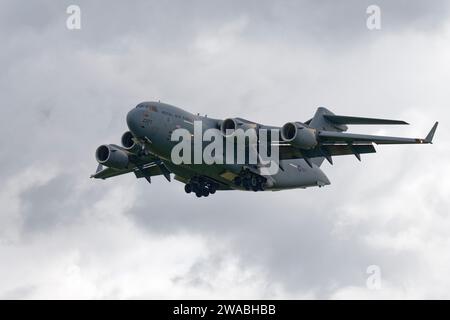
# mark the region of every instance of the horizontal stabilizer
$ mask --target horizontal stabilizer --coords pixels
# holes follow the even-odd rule
[[[407,125],[408,123],[404,121],[400,120],[381,119],[373,118],[356,117],[352,116],[329,115],[323,115],[324,118],[329,121],[336,124],[343,125],[347,124],[354,125]]]

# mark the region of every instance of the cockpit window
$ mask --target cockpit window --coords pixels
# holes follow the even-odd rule
[[[141,103],[137,105],[136,108],[145,108],[149,110],[149,111],[158,112],[158,110],[156,106],[147,104],[148,103]]]

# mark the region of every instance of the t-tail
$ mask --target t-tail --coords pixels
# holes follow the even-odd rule
[[[373,118],[350,116],[336,115],[329,110],[323,107],[319,107],[316,112],[313,118],[304,123],[317,130],[317,138],[323,145],[330,144],[345,144],[351,149],[358,160],[361,159],[358,149],[362,145],[375,143],[376,144],[424,144],[431,143],[438,125],[437,121],[425,138],[404,138],[366,135],[345,133],[348,129],[347,125],[408,125],[408,123],[402,120],[397,120]],[[317,157],[310,160],[319,167],[326,158],[332,165],[332,160],[330,154],[323,157]],[[375,152],[374,147],[372,152]]]

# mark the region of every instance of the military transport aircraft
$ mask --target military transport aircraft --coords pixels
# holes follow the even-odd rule
[[[347,125],[406,125],[404,121],[336,115],[327,109],[319,106],[312,118],[304,122],[289,122],[281,127],[267,126],[240,118],[229,118],[222,120],[192,114],[180,108],[160,102],[142,102],[128,112],[126,120],[129,130],[122,135],[121,146],[113,144],[100,145],[95,152],[96,159],[99,164],[96,172],[91,178],[105,179],[132,172],[138,178],[144,178],[150,183],[152,176],[162,175],[170,182],[172,174],[175,179],[185,184],[186,193],[193,193],[198,197],[207,196],[219,190],[236,190],[269,191],[327,185],[331,183],[320,167],[325,159],[333,165],[333,156],[353,155],[361,161],[361,154],[376,152],[373,144],[431,144],[438,122],[436,122],[425,138],[406,138],[346,133]],[[275,144],[278,148],[276,163],[279,169],[273,174],[268,174],[263,169],[268,166],[261,161],[250,163],[247,155],[243,163],[219,163],[207,164],[203,161],[194,163],[174,163],[172,150],[180,141],[173,141],[173,132],[178,129],[182,129],[194,138],[194,123],[202,123],[200,135],[209,129],[214,129],[222,134],[223,139],[229,139],[237,129],[259,129],[274,130],[264,137],[271,146]],[[260,136],[256,137],[256,150],[261,143]],[[201,140],[201,150],[205,149],[205,142]],[[244,148],[252,148],[249,141]],[[278,132],[274,137],[270,133]]]

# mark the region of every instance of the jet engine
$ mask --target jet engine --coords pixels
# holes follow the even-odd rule
[[[256,124],[245,120],[240,118],[228,118],[224,120],[223,120],[221,124],[220,125],[220,129],[223,135],[226,136],[231,136],[237,129],[241,129],[245,131],[249,129],[256,129]],[[231,131],[231,134],[227,134],[227,131]]]
[[[294,146],[301,149],[313,149],[318,143],[315,129],[309,128],[301,123],[295,122],[289,122],[284,125],[281,129],[281,137],[283,141],[288,142]]]
[[[133,139],[133,136],[131,132],[129,131],[128,131],[124,133],[121,138],[121,143],[124,148],[129,152],[132,153],[136,153],[140,151],[141,149],[140,145],[136,143]]]
[[[99,163],[108,167],[119,169],[124,169],[128,167],[129,162],[129,158],[127,152],[114,145],[102,145],[97,148],[95,155],[98,162]]]

